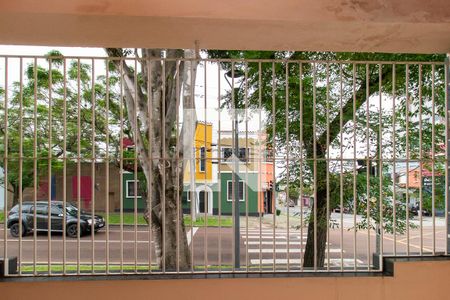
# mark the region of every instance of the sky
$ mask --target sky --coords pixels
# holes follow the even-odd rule
[[[196,100],[197,120],[213,123],[215,139],[217,135],[218,123],[218,112],[219,102],[224,95],[231,89],[224,77],[225,72],[221,70],[219,73],[217,64],[207,63],[205,72],[205,64],[198,64],[195,90]],[[69,47],[47,46],[49,47],[35,46],[26,46],[0,45],[0,55],[27,56],[42,56],[53,50],[59,50],[64,56],[87,57],[107,57],[103,48]],[[12,57],[8,59],[8,83],[10,84],[15,81],[19,81],[20,76],[20,64],[18,58]],[[221,111],[221,130],[231,130],[231,121],[229,117],[231,114],[227,111]],[[247,127],[249,131],[255,131],[260,128],[259,118],[256,116],[249,120]],[[105,74],[103,61],[100,60],[95,62],[95,75]],[[0,85],[4,85],[5,79],[5,65],[3,59],[0,59]],[[23,69],[28,64],[33,63],[33,59],[23,60]],[[37,64],[46,64],[46,60],[40,59]],[[219,79],[220,81],[220,94],[219,91]],[[182,114],[180,114],[180,120],[182,120]],[[246,127],[244,122],[242,128]],[[205,77],[207,78],[205,85]],[[239,81],[234,84],[239,84]]]
[[[231,88],[225,79],[223,70],[219,72],[217,64],[207,63],[205,72],[205,64],[199,64],[197,71],[196,86],[195,92],[196,98],[196,108],[198,120],[207,122],[213,124],[213,141],[217,141],[218,135],[218,112],[219,102],[223,102],[223,96],[231,90]],[[58,49],[64,56],[87,57],[106,57],[105,49],[99,48],[73,47],[67,47],[51,46],[47,47],[37,46],[26,46],[0,45],[0,85],[4,85],[5,79],[5,68],[4,61],[1,55],[22,56],[28,55],[33,56],[42,56],[52,50]],[[18,81],[20,72],[19,59],[11,57],[8,61],[8,82]],[[247,124],[241,122],[238,129],[243,130],[247,127],[249,131],[256,131],[261,128],[264,128],[264,123],[260,123],[259,114],[254,114]],[[230,118],[231,113],[227,111],[220,112],[222,130],[231,130],[232,123]],[[95,64],[96,75],[104,73],[104,62],[100,59]],[[373,97],[370,101],[376,111],[379,106],[379,101],[377,97]],[[383,99],[383,107],[391,107],[392,100],[385,96]],[[344,158],[353,158],[353,151],[345,151]],[[365,142],[355,148],[365,151]],[[333,149],[331,156],[337,155],[338,149]],[[32,59],[24,60],[24,65],[32,62]],[[38,63],[45,63],[43,59]],[[236,82],[236,87],[240,82]]]

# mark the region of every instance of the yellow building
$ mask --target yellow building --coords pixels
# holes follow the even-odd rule
[[[194,142],[195,152],[195,183],[211,183],[213,178],[212,173],[212,124],[208,123],[201,122],[197,122],[196,126]],[[192,161],[187,157],[185,157],[186,161],[184,176],[184,184],[190,184],[190,164]]]
[[[194,189],[196,202],[195,206],[197,213],[204,213],[213,214],[214,187],[213,186],[216,182],[217,175],[214,174],[212,161],[213,157],[212,129],[212,124],[197,121],[193,146],[195,149],[195,166]],[[184,185],[183,208],[185,212],[190,212],[191,194],[191,170],[190,166],[193,160],[188,157],[185,157]]]

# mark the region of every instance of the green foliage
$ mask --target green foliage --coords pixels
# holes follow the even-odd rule
[[[381,221],[385,230],[391,233],[395,224],[397,232],[404,231],[407,205],[405,196],[394,195],[395,186],[399,190],[398,183],[392,180],[393,162],[377,165],[380,158],[390,161],[394,157],[400,160],[407,157],[411,159],[428,158],[438,153],[437,146],[444,142],[445,125],[437,120],[443,120],[445,109],[444,65],[433,66],[426,64],[419,66],[416,62],[444,62],[445,55],[384,54],[380,53],[329,53],[309,52],[207,51],[212,58],[235,58],[235,63],[221,62],[223,70],[237,69],[246,74],[244,82],[234,97],[239,100],[238,106],[242,108],[247,98],[249,108],[262,108],[267,117],[266,122],[269,141],[277,151],[276,156],[286,156],[288,150],[291,157],[295,157],[284,164],[280,182],[288,183],[287,189],[294,194],[301,190],[303,194],[318,194],[318,210],[324,209],[328,198],[331,209],[341,206],[357,211],[363,218],[358,228],[372,227]],[[354,153],[354,158],[367,160],[378,169],[377,174],[383,174],[382,178],[374,174],[367,178],[365,173],[357,172],[359,166],[339,160],[341,148],[346,153]],[[277,59],[277,62],[243,62],[241,59]],[[435,171],[443,165],[442,157],[433,157]],[[437,195],[444,194],[436,188],[435,195],[436,208],[444,204]],[[369,144],[368,149],[357,149],[360,144]],[[428,196],[424,194],[424,205],[428,208]],[[393,62],[411,62],[411,64],[396,63],[394,68]],[[231,95],[225,98],[230,106]],[[330,158],[328,164],[321,161]],[[415,192],[411,190],[407,194],[411,195]],[[387,64],[378,64],[381,60]]]
[[[63,167],[63,157],[67,157],[69,163],[74,161],[78,158],[82,161],[91,161],[93,156],[101,158],[106,156],[106,127],[107,117],[109,126],[119,126],[119,95],[113,90],[106,93],[106,76],[91,77],[91,71],[92,65],[78,60],[64,60],[60,52],[51,50],[46,56],[46,64],[41,60],[37,60],[24,66],[23,82],[14,82],[9,86],[7,134],[7,149],[4,142],[5,131],[1,130],[0,155],[8,154],[8,164],[4,166],[4,161],[0,162],[0,167],[8,169],[8,187],[14,193],[14,201],[17,201],[20,184],[23,189],[33,185],[34,181],[47,180],[49,169],[53,174]],[[117,156],[118,148],[112,149],[111,145],[118,145],[119,135],[111,131],[109,135],[110,148],[108,149],[110,157]],[[3,121],[5,117],[5,87],[1,87],[0,92],[0,117]],[[113,83],[119,80],[112,75],[108,80]],[[106,103],[110,106],[106,110]]]

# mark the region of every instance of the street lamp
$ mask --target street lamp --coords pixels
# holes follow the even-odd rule
[[[233,62],[231,70],[230,70],[224,74],[225,79],[229,85],[232,90],[231,99],[231,106],[233,110],[234,128],[233,126],[234,152],[233,150],[234,158],[234,166],[232,172],[232,183],[234,187],[234,230],[235,228],[234,237],[234,248],[235,253],[234,266],[236,268],[240,268],[240,219],[239,180],[239,143],[238,114],[237,110],[238,104],[238,92],[242,85],[243,81],[241,81],[240,85],[237,87],[234,86],[234,79],[243,77],[244,73],[240,70],[234,68],[234,64]],[[231,78],[231,84],[228,78],[228,77]]]

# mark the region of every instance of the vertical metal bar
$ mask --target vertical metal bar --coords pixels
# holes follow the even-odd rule
[[[329,170],[330,166],[330,90],[329,86],[330,84],[330,80],[329,75],[330,77],[329,62],[326,65],[326,124],[327,122],[326,129],[326,191],[327,189],[326,198],[326,210],[327,218],[326,222],[327,230],[326,236],[327,244],[327,271],[331,270],[330,269],[330,174]],[[301,202],[303,200],[301,194]]]
[[[205,124],[204,129],[204,171],[205,169],[204,178],[204,184],[205,188],[204,193],[204,219],[205,217],[204,226],[204,269],[206,274],[208,271],[208,237],[207,239],[208,231],[208,218],[207,214],[209,209],[209,195],[206,190],[207,183],[208,165],[207,153],[208,148],[207,141],[208,138],[207,133],[207,125],[208,127],[207,118],[207,61],[204,61],[204,120]],[[200,152],[200,158],[202,158],[201,155],[201,149]],[[211,147],[211,145],[208,146]],[[201,165],[201,159],[200,162]]]
[[[339,95],[340,111],[339,115],[340,121],[340,126],[339,124],[340,132],[340,178],[339,176],[340,182],[339,186],[340,188],[340,228],[341,226],[340,235],[340,243],[341,249],[340,253],[341,265],[341,271],[343,271],[344,264],[343,249],[343,241],[344,237],[343,232],[343,209],[344,211],[343,202],[343,171],[344,173],[343,166],[344,161],[343,158],[343,146],[342,148],[343,142],[343,68],[342,63],[339,63],[339,69],[340,91]]]
[[[379,202],[380,218],[380,251],[379,262],[380,270],[382,270],[383,248],[383,202],[383,177],[382,170],[383,172],[382,153],[382,96],[382,66],[383,65],[379,64],[379,139],[378,144],[379,142],[379,196],[380,204]]]
[[[63,134],[65,138],[63,138],[63,225],[66,224],[67,216],[67,62],[65,58],[63,60],[63,114]],[[67,271],[66,268],[67,253],[66,236],[66,226],[64,225],[63,228],[63,275],[65,275]],[[36,222],[34,228],[38,228]],[[35,184],[35,188],[36,190],[37,180]],[[37,109],[37,103],[36,105],[35,109]],[[36,197],[37,197],[37,192],[35,193]]]
[[[291,270],[290,269],[290,235],[289,226],[290,228],[289,219],[289,209],[290,205],[289,192],[289,186],[290,182],[289,179],[290,173],[289,164],[290,164],[289,160],[290,150],[289,152],[290,147],[289,142],[289,64],[290,63],[286,62],[285,71],[285,122],[286,130],[285,134],[286,154],[286,176],[287,180],[286,195],[286,212],[287,216],[286,218],[287,224],[286,222],[287,238],[287,271]]]
[[[33,274],[37,275],[36,265],[37,255],[37,218],[36,214],[37,194],[37,187],[38,183],[37,178],[37,164],[38,160],[37,155],[37,140],[38,136],[37,125],[37,65],[37,58],[34,58],[33,70],[34,90],[33,92],[34,96],[34,109],[33,114],[34,122],[33,155],[33,213]],[[63,243],[63,274],[65,274],[65,243]],[[64,116],[66,111],[65,108],[65,100],[64,103]],[[66,124],[65,123],[66,118],[64,118],[64,129]],[[62,232],[65,233],[65,227]],[[64,69],[65,67],[65,59],[64,61]],[[62,150],[65,151],[65,146]],[[65,85],[64,86],[64,92],[65,90]],[[64,76],[66,75],[64,71]],[[65,84],[65,79],[63,83]],[[64,242],[65,237],[63,237]],[[66,141],[66,139],[63,140]]]
[[[217,70],[218,80],[218,95],[217,93],[218,109],[218,152],[217,150],[218,156],[218,198],[218,221],[219,225],[218,230],[218,263],[219,273],[223,272],[222,271],[222,222],[221,216],[222,210],[221,212],[222,206],[222,194],[221,196],[222,189],[221,184],[222,186],[221,173],[221,159],[222,155],[221,146],[221,108],[220,110],[221,104],[221,66],[219,62],[217,62],[217,66],[218,72]]]
[[[276,93],[275,70],[275,64],[276,63],[272,62],[272,140],[273,162],[273,187],[271,197],[272,197],[273,213],[273,271],[276,272],[276,251],[275,247],[276,235],[276,215],[275,192],[275,187],[276,183],[275,179],[275,171],[276,155],[275,146],[276,136],[275,138],[276,130],[276,109],[275,111],[276,103]]]
[[[299,62],[299,110],[300,114],[299,127],[299,141],[300,163],[299,170],[300,184],[300,188],[299,186],[301,200],[300,203],[300,269],[302,272],[304,271],[303,266],[304,259],[303,238],[303,196],[303,63]],[[275,163],[272,168],[275,170]]]
[[[394,63],[392,66],[392,125],[392,135],[393,155],[392,159],[393,163],[393,225],[394,223],[393,230],[393,251],[395,257],[397,254],[397,243],[396,236],[397,226],[396,205],[397,207],[396,198],[396,141],[396,85],[396,66]]]
[[[250,150],[248,144],[248,112],[247,114],[248,106],[248,66],[249,65],[245,64],[244,81],[245,81],[244,92],[244,97],[245,119],[245,166],[246,164],[245,171],[245,204],[246,226],[246,236],[248,242],[248,224],[249,225],[248,219],[249,213],[248,200],[248,167],[250,155]],[[248,243],[247,241],[246,246],[246,271],[249,272],[249,260]],[[254,151],[254,148],[251,149]],[[259,191],[256,192],[259,194]]]
[[[258,62],[258,108],[259,118],[258,120],[259,124],[258,128],[259,138],[259,153],[258,162],[259,164],[258,169],[261,174],[262,168],[262,136],[262,122],[261,120],[262,116],[261,112],[262,108],[262,76],[261,72],[262,70],[262,66],[261,62]],[[266,192],[263,193],[262,184],[262,179],[259,175],[259,185],[261,188],[261,197],[259,205],[259,239],[259,271],[262,272],[262,213],[264,213],[265,202]],[[264,145],[266,145],[266,136],[264,132]],[[265,164],[264,169],[267,175],[267,164]],[[267,185],[268,184],[267,180],[267,176],[265,176],[264,179]],[[265,150],[267,150],[267,146],[265,146]],[[268,190],[268,187],[265,188]],[[265,161],[266,163],[266,156]],[[248,235],[247,240],[248,242]]]
[[[148,130],[148,145],[149,169],[150,169],[148,181],[148,193],[147,204],[149,225],[148,227],[149,249],[148,257],[149,261],[149,273],[152,273],[152,251],[155,247],[152,238],[152,196],[153,174],[153,147],[152,143],[153,121],[153,92],[152,79],[153,81],[152,72],[152,60],[148,59],[147,63],[148,65],[148,102],[148,123],[149,121]]]
[[[110,199],[109,195],[110,187],[110,175],[109,166],[110,162],[109,151],[110,144],[109,143],[109,116],[110,108],[109,110],[110,102],[110,84],[109,63],[106,69],[106,92],[105,115],[105,176],[105,180],[106,200],[105,206],[106,214],[105,212],[106,234],[106,273],[109,274],[110,272],[110,243],[109,239],[110,237],[109,206]],[[121,77],[121,82],[123,79]],[[123,221],[121,219],[121,224]]]
[[[20,74],[19,78],[20,82],[19,93],[19,154],[19,161],[18,159],[19,167],[18,181],[19,187],[19,193],[18,197],[19,203],[19,248],[19,263],[18,267],[20,276],[22,273],[22,267],[21,269],[22,261],[22,242],[23,220],[22,209],[23,195],[22,191],[23,185],[23,128],[23,59],[24,58],[20,57]],[[7,188],[7,185],[4,186]],[[6,230],[6,228],[3,229]]]
[[[449,123],[450,93],[449,89],[450,89],[449,75],[450,69],[449,67],[450,63],[449,54],[447,54],[444,70],[445,74],[445,140],[446,138],[445,145],[446,145],[445,150],[445,203],[445,217],[446,231],[445,229],[446,237],[445,254],[448,255],[450,246],[449,229],[449,211],[450,207],[449,202],[449,193],[450,173],[448,169],[449,167],[449,155],[450,153],[449,148],[450,144]]]
[[[317,154],[316,131],[317,122],[316,117],[316,88],[317,80],[316,75],[317,69],[316,63],[313,63],[313,122],[312,126],[313,144],[313,172],[314,194],[313,210],[314,232],[314,271],[317,271],[317,251],[318,247],[317,242],[317,228],[318,230],[317,223]]]
[[[138,253],[137,248],[138,248],[137,237],[137,208],[138,202],[137,204],[138,186],[138,178],[137,174],[138,170],[137,160],[138,160],[137,152],[138,134],[140,134],[139,128],[138,116],[137,118],[138,112],[137,107],[138,96],[137,89],[138,87],[137,82],[138,80],[137,75],[138,71],[137,58],[134,58],[134,94],[135,92],[134,99],[135,99],[134,104],[134,122],[135,126],[134,131],[134,143],[133,166],[133,183],[134,187],[133,204],[133,212],[134,234],[134,273],[137,273],[137,257]],[[164,139],[164,135],[162,138]]]
[[[162,206],[161,204],[162,212],[162,272],[165,273],[166,271],[166,209],[166,149],[166,142],[165,138],[166,134],[166,130],[165,126],[166,122],[166,61],[162,59],[162,82],[161,80],[162,88],[162,118],[161,122],[162,132],[161,136],[162,140],[162,156],[162,173],[164,174],[162,180]]]
[[[49,85],[48,90],[49,94],[48,99],[49,102],[48,107],[49,108],[48,115],[49,124],[48,129],[49,133],[48,146],[48,189],[48,209],[47,213],[48,219],[48,275],[51,275],[51,254],[52,250],[51,243],[52,240],[51,235],[52,222],[51,217],[51,210],[52,188],[52,104],[52,60],[50,57],[49,62]]]
[[[234,84],[234,71],[235,65],[232,61],[231,68],[231,102],[233,113],[233,127],[232,143],[233,147],[234,161],[233,165],[234,171],[232,175],[232,184],[231,184],[233,204],[233,213],[232,211],[234,228],[233,251],[234,254],[233,259],[234,266],[233,267],[233,272],[240,268],[240,260],[241,255],[240,248],[240,214],[239,210],[240,206],[239,199],[239,176],[236,174],[239,173],[239,154],[237,149],[239,148],[239,143],[238,120],[236,102],[236,98]]]
[[[123,194],[123,180],[124,164],[123,166],[124,158],[123,150],[124,146],[124,104],[123,99],[124,95],[123,76],[123,65],[124,61],[121,58],[119,67],[120,73],[120,81],[119,79],[120,89],[119,117],[120,123],[120,147],[119,151],[120,163],[119,161],[120,169],[120,180],[119,189],[120,197],[119,195],[120,203],[119,211],[120,227],[120,274],[123,274],[124,257],[123,252],[124,252],[123,235],[123,208],[124,210],[123,203],[124,199]],[[106,72],[109,73],[109,61],[107,58],[106,62],[107,68]],[[109,227],[107,221],[107,230]],[[151,238],[149,244],[151,247]],[[107,90],[109,85],[107,84]],[[107,240],[107,245],[109,244]]]
[[[77,194],[77,258],[76,271],[78,276],[80,273],[80,262],[81,252],[80,237],[81,231],[80,225],[81,203],[80,194],[81,186],[80,188],[81,168],[80,162],[81,152],[81,129],[80,131],[81,123],[81,93],[80,74],[81,70],[80,69],[80,57],[77,60],[77,188],[76,186],[77,191],[76,196]]]
[[[91,121],[92,133],[92,148],[91,171],[91,195],[92,199],[91,204],[91,260],[92,275],[95,273],[95,236],[94,238],[95,230],[95,225],[96,221],[95,214],[95,180],[96,176],[95,172],[96,156],[96,150],[95,146],[96,140],[96,110],[95,87],[95,61],[96,60],[92,59],[91,80],[92,80],[91,85],[92,117]]]
[[[357,65],[353,64],[353,79],[352,86],[353,92],[352,90],[353,96],[353,136],[353,177],[353,228],[354,226],[353,235],[353,240],[354,262],[354,271],[357,272],[357,228],[356,230],[357,222],[356,215],[358,210],[357,203],[357,185],[356,176],[357,148],[356,137],[357,133],[356,118],[356,66]]]
[[[9,124],[8,115],[8,57],[5,57],[5,89],[4,108],[5,112],[4,119],[5,132],[4,137],[4,164],[3,168],[4,174],[4,182],[7,183],[8,181],[8,128]],[[4,192],[4,222],[3,226],[4,230],[3,229],[4,239],[4,253],[3,257],[6,259],[8,256],[8,237],[6,228],[7,228],[8,204],[8,190],[5,185]],[[7,264],[5,262],[4,267],[4,274],[7,274],[8,270]]]
[[[180,91],[180,84],[179,75],[180,67],[179,69],[180,62],[178,59],[176,62],[176,76],[175,80],[176,88],[176,145],[176,166],[177,170],[176,175],[176,213],[177,218],[176,223],[176,255],[177,259],[176,260],[176,272],[179,273],[180,271],[179,260],[180,262],[180,216],[183,217],[181,209],[180,200],[180,172],[178,171],[180,160],[180,151],[179,138],[180,133],[179,124]],[[150,94],[151,90],[148,90],[148,94]],[[149,241],[149,248],[151,245]],[[148,144],[150,145],[150,139]]]
[[[409,217],[409,178],[409,165],[410,161],[409,136],[409,104],[410,100],[409,89],[409,64],[406,64],[406,80],[405,84],[406,98],[406,103],[405,107],[406,111],[406,118],[405,122],[406,132],[405,138],[406,138],[405,148],[406,154],[406,225],[407,255],[409,256],[410,252],[410,248]],[[380,159],[382,154],[380,152]],[[381,105],[380,108],[381,111]],[[381,144],[380,147],[381,149]],[[395,228],[395,223],[394,226]]]
[[[419,121],[419,176],[420,180],[419,197],[419,208],[420,214],[419,212],[420,242],[420,255],[424,254],[423,253],[423,210],[422,212],[423,206],[423,183],[422,172],[424,164],[423,159],[422,138],[423,140],[422,133],[422,106],[423,102],[422,93],[422,66],[420,63],[419,68],[419,117],[418,115]]]
[[[194,233],[193,235],[194,228],[194,224],[193,220],[196,215],[197,204],[196,203],[195,189],[192,191],[192,185],[190,185],[190,189],[189,196],[191,201],[190,206],[191,216],[190,221],[190,225],[191,257],[191,272],[194,273]],[[194,99],[190,99],[195,103],[195,94],[194,96],[195,89],[194,82],[195,84],[194,71],[193,69],[196,62],[192,61],[189,62],[190,68],[190,94]],[[193,165],[190,169],[190,176],[195,176],[195,140],[191,149],[191,157],[189,157],[189,164]],[[195,137],[196,125],[194,128],[194,139]]]
[[[236,64],[232,63],[232,95],[233,119],[233,138],[234,142],[233,147],[234,151],[234,163],[233,182],[232,187],[234,200],[233,201],[234,205],[233,209],[234,213],[234,224],[235,222],[234,231],[234,269],[240,269],[240,198],[239,194],[240,186],[240,180],[239,173],[240,169],[239,152],[239,134],[238,123],[237,105],[238,99],[236,99],[237,95],[235,95],[235,65]]]
[[[367,232],[367,260],[368,264],[367,269],[371,271],[371,257],[370,252],[371,254],[370,239],[370,230],[372,222],[371,223],[370,202],[370,174],[371,170],[370,151],[370,83],[369,64],[366,64],[365,67],[366,75],[366,83],[365,81],[366,97],[366,206]],[[395,81],[393,81],[393,85],[395,85]],[[394,152],[394,158],[395,156],[395,150]]]
[[[432,64],[432,85],[431,89],[432,93],[431,98],[432,104],[431,102],[432,108],[432,139],[431,143],[432,143],[431,155],[432,163],[431,162],[432,168],[432,230],[433,228],[432,237],[432,254],[435,255],[436,243],[436,231],[435,198],[436,193],[435,190],[435,152],[435,114],[436,113],[435,108],[435,64]]]

